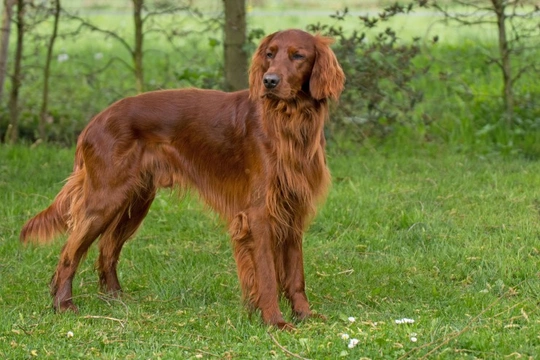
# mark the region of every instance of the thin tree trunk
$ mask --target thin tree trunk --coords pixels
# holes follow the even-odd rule
[[[11,20],[13,12],[13,7],[17,0],[4,0],[4,10],[2,16],[2,32],[0,40],[0,103],[2,102],[4,86],[7,69],[8,50],[9,46],[9,41],[11,29]]]
[[[17,142],[19,133],[18,124],[19,111],[18,106],[19,90],[21,86],[21,68],[24,34],[24,0],[17,0],[17,40],[15,57],[14,70],[12,78],[12,84],[9,102],[10,124],[7,132],[6,133],[6,141],[12,144]]]
[[[246,43],[246,9],[245,0],[224,0],[225,18],[225,25],[224,34],[225,32],[224,47],[225,75],[225,85],[226,89],[232,91],[244,89],[248,86],[248,79],[247,68],[248,58],[244,47]]]
[[[39,133],[40,137],[43,141],[47,141],[46,124],[48,116],[48,101],[49,89],[50,67],[52,57],[52,53],[55,41],[57,36],[61,5],[60,4],[60,0],[55,0],[54,3],[55,6],[54,11],[54,18],[53,31],[49,40],[47,51],[46,61],[44,71],[44,82],[42,96],[42,101],[40,113],[39,127]]]
[[[144,0],[133,0],[134,10],[135,41],[135,46],[133,50],[132,56],[134,64],[134,68],[136,81],[136,90],[140,93],[144,91],[144,79],[143,56],[143,41],[144,39],[143,28],[142,11]]]
[[[511,126],[513,122],[514,104],[514,98],[513,85],[511,61],[510,51],[506,31],[506,21],[507,17],[505,13],[506,7],[504,0],[492,0],[493,7],[495,11],[497,19],[499,48],[501,64],[501,68],[503,77],[503,89],[502,94],[507,125]]]

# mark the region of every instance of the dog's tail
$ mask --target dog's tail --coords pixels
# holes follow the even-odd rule
[[[23,227],[20,234],[20,240],[24,243],[30,242],[43,244],[50,242],[57,236],[67,231],[70,225],[73,204],[77,202],[81,198],[86,171],[80,159],[77,155],[75,168],[73,172],[50,206],[29,220]]]

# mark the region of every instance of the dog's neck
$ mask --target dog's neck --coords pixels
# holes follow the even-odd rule
[[[281,156],[296,158],[306,158],[310,159],[314,157],[316,152],[321,146],[321,138],[323,137],[324,125],[328,115],[328,104],[327,100],[319,101],[307,96],[296,98],[293,100],[284,100],[266,97],[262,101],[262,110],[263,126],[269,138],[277,144],[277,148],[287,152],[293,152],[296,154],[277,154]]]
[[[296,223],[290,220],[296,216],[290,211],[300,204],[305,207],[305,212],[310,216],[315,213],[315,204],[324,197],[330,181],[330,176],[325,162],[324,137],[324,125],[328,112],[328,105],[327,101],[320,102],[310,98],[297,101],[287,101],[272,99],[264,99],[261,109],[262,125],[269,140],[266,144],[266,151],[270,151],[269,158],[274,164],[270,166],[268,176],[272,178],[267,191],[266,201],[271,216],[278,222],[286,226],[279,229],[289,229],[300,234],[303,229],[304,222]],[[277,238],[282,240],[287,238],[286,234],[277,233]]]

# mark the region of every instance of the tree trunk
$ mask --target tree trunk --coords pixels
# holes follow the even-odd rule
[[[244,47],[246,43],[246,7],[245,0],[223,0],[225,11],[225,26],[224,30],[225,36],[224,42],[225,80],[225,86],[227,90],[234,91],[243,89],[248,86],[248,76],[247,69],[248,59]]]
[[[513,85],[511,61],[510,51],[508,41],[507,39],[506,26],[507,15],[505,14],[506,6],[506,0],[491,0],[497,19],[499,48],[501,64],[500,62],[503,78],[503,88],[502,95],[504,104],[504,108],[507,125],[511,126],[513,122],[514,106],[514,98]]]
[[[55,41],[57,36],[61,5],[60,7],[60,0],[54,0],[54,18],[53,31],[49,40],[47,50],[46,61],[44,69],[44,82],[42,94],[42,101],[38,128],[40,137],[43,141],[47,140],[46,126],[48,115],[48,101],[49,89],[50,67],[53,49]]]
[[[142,93],[144,89],[143,46],[143,38],[144,40],[143,27],[142,12],[144,0],[133,0],[134,10],[135,41],[135,46],[133,50],[132,55],[134,65],[134,69],[136,81],[136,89],[138,93]]]
[[[18,122],[19,112],[18,105],[19,91],[21,84],[21,68],[24,34],[24,0],[17,0],[17,40],[15,56],[14,70],[12,78],[12,84],[9,102],[10,124],[6,133],[6,142],[13,144],[17,142],[18,138]]]
[[[5,79],[6,74],[7,70],[7,64],[8,54],[9,42],[11,27],[11,20],[13,12],[13,7],[17,0],[4,0],[4,10],[2,16],[2,32],[0,40],[0,103],[2,102]]]

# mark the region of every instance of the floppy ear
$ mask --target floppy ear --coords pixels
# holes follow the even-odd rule
[[[276,33],[274,33],[267,36],[263,39],[255,52],[252,57],[251,66],[249,72],[249,86],[250,98],[254,99],[258,99],[264,95],[263,88],[263,76],[267,69],[265,67],[266,50],[270,42]]]
[[[330,38],[317,35],[315,38],[315,46],[316,56],[310,80],[310,92],[312,97],[318,100],[330,98],[337,101],[344,87],[345,76],[341,67],[335,55],[329,46],[334,41]]]

